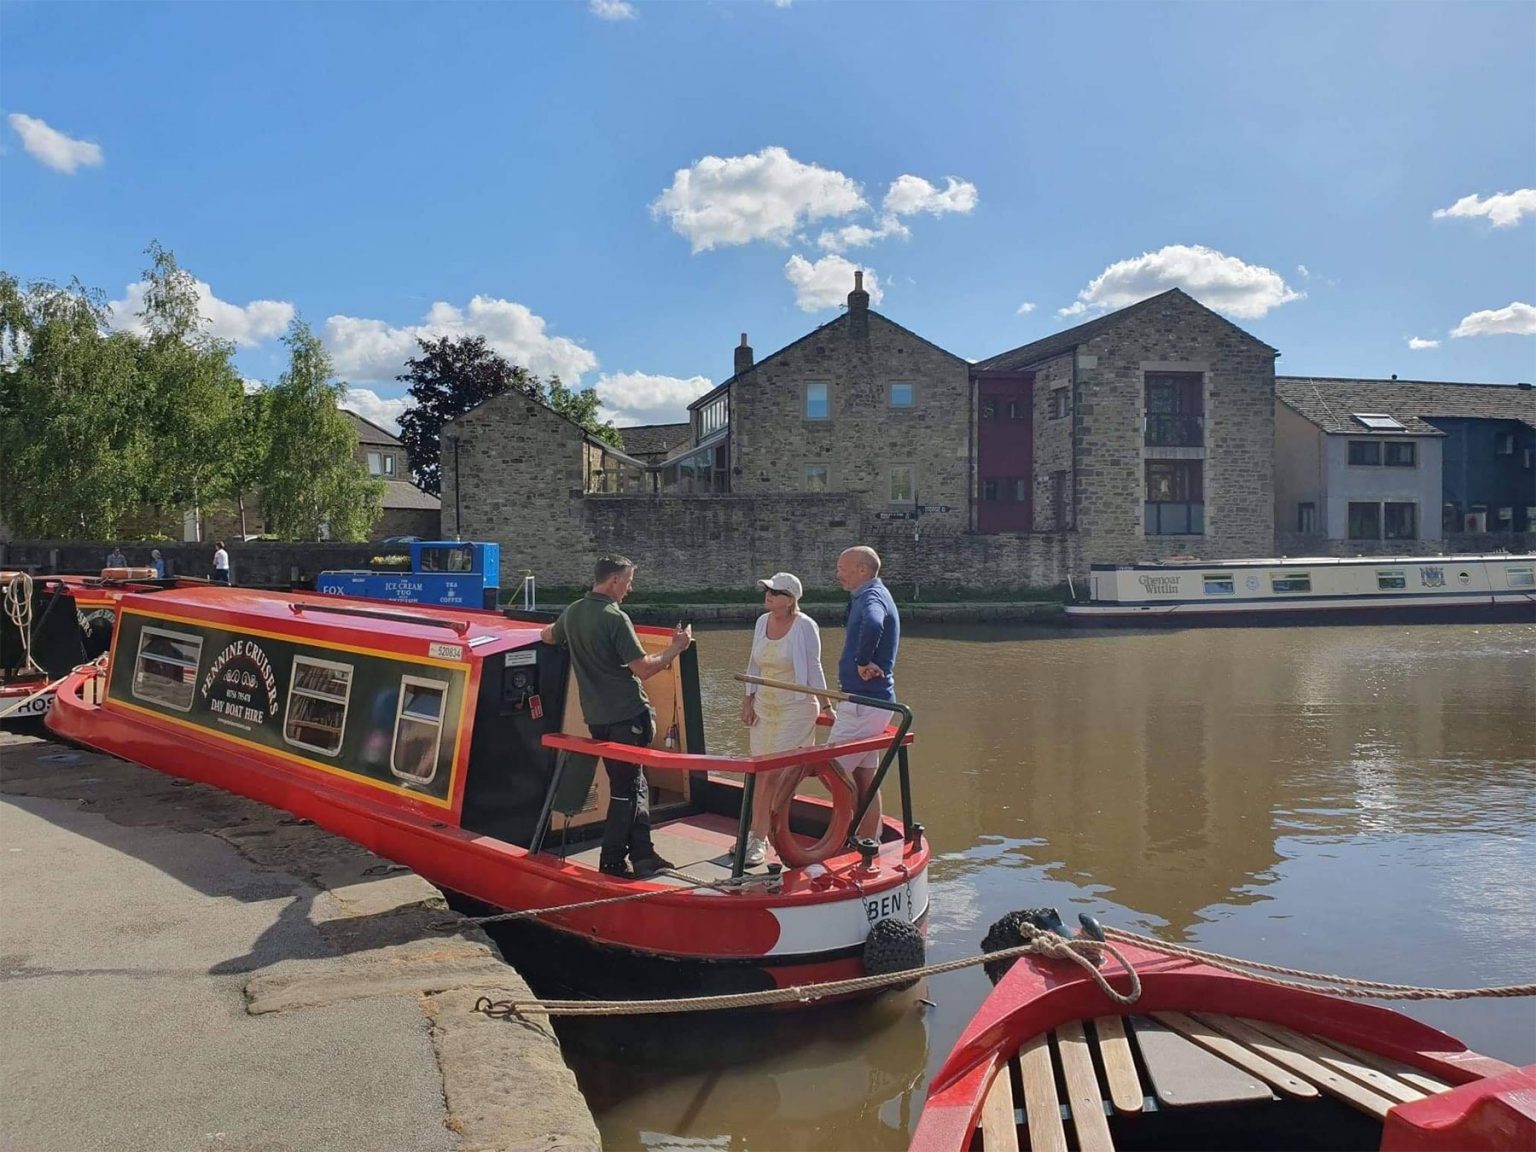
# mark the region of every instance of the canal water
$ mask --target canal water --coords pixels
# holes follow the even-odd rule
[[[915,709],[914,805],[933,846],[928,955],[933,962],[975,954],[989,924],[1013,908],[1055,904],[1069,924],[1084,910],[1115,926],[1283,965],[1406,984],[1455,987],[1524,983],[1536,976],[1536,626],[1449,626],[1081,632],[953,628],[903,637],[897,672],[899,695]],[[868,1004],[785,1014],[563,1022],[560,1035],[610,1149],[905,1149],[929,1079],[990,986],[978,966]],[[1410,1004],[1405,1010],[1488,1054],[1521,1064],[1536,1061],[1536,1000]],[[745,751],[734,672],[744,668],[751,632],[746,628],[699,634],[710,749]],[[832,670],[843,636],[824,630],[825,665]]]

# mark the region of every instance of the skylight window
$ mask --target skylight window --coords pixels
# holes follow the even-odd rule
[[[1366,428],[1376,431],[1405,431],[1404,425],[1388,414],[1374,413],[1351,413],[1352,417]]]

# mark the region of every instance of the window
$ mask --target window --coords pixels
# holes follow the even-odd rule
[[[805,490],[809,492],[826,492],[829,487],[829,468],[825,465],[808,465],[805,470]]]
[[[340,752],[353,676],[352,666],[295,655],[284,727],[284,738],[287,743],[332,756]]]
[[[1536,587],[1536,566],[1528,565],[1506,565],[1505,570],[1507,583],[1510,588],[1529,588]]]
[[[1200,447],[1204,445],[1203,426],[1203,377],[1201,373],[1148,373],[1144,380],[1144,432],[1146,446]]]
[[[436,774],[444,711],[448,683],[404,675],[402,679],[390,761],[391,770],[398,777],[417,784],[429,784]]]
[[[1416,444],[1411,441],[1386,442],[1384,446],[1384,465],[1392,467],[1406,467],[1411,468],[1416,466]]]
[[[1012,498],[1015,503],[1027,503],[1029,499],[1029,479],[1020,477],[1011,479]]]
[[[472,570],[472,551],[469,546],[457,547],[423,548],[420,554],[420,567],[423,572],[468,572]]]
[[[804,402],[804,418],[808,420],[826,420],[830,418],[829,385],[825,382],[809,382],[805,385]]]
[[[142,631],[131,691],[135,697],[163,705],[182,712],[190,711],[195,691],[198,666],[203,640],[200,636],[173,632],[146,626]]]
[[[910,383],[894,383],[889,386],[888,398],[889,406],[899,408],[909,408],[914,406],[915,402],[914,386]]]
[[[1497,520],[1498,524],[1497,531],[1506,532],[1513,531],[1513,520],[1514,510],[1512,506],[1500,506],[1497,510]]]
[[[981,500],[985,502],[995,502],[998,500],[999,490],[998,481],[995,479],[985,479],[981,481]]]
[[[1203,519],[1202,462],[1183,460],[1150,460],[1145,463],[1146,496],[1144,530],[1147,535],[1200,535],[1204,533]]]
[[[1384,513],[1383,522],[1385,539],[1417,540],[1417,507],[1416,503],[1396,502],[1384,503]]]
[[[1378,589],[1385,591],[1406,590],[1406,576],[1403,570],[1377,570]]]
[[[1146,477],[1147,499],[1151,501],[1171,501],[1180,502],[1201,500],[1201,461],[1146,461]]]
[[[1302,534],[1316,534],[1318,530],[1317,525],[1317,508],[1315,502],[1300,502],[1297,507],[1297,531]]]
[[[395,472],[395,457],[393,453],[383,453],[371,450],[367,455],[368,471],[371,476],[393,476]]]
[[[1367,465],[1376,466],[1381,464],[1381,443],[1374,441],[1357,441],[1353,440],[1348,442],[1348,464],[1353,465]]]
[[[1271,574],[1271,589],[1274,594],[1302,594],[1311,592],[1310,573],[1301,573]]]
[[[891,503],[905,503],[910,504],[915,502],[915,486],[913,465],[895,465],[889,469],[889,498]]]
[[[723,393],[697,410],[697,434],[700,438],[726,427],[728,420],[729,393]]]
[[[1398,420],[1387,414],[1377,413],[1351,413],[1352,417],[1363,426],[1374,431],[1405,431],[1404,427]]]
[[[1442,505],[1442,535],[1460,533],[1463,529],[1460,504],[1448,502]]]
[[[1007,403],[1007,418],[1011,421],[1017,421],[1025,418],[1025,411],[1023,402],[1016,400],[1009,400]]]
[[[1369,539],[1373,540],[1381,538],[1380,513],[1380,505],[1374,502],[1364,503],[1349,502],[1347,508],[1347,533],[1349,539]]]
[[[1057,419],[1065,417],[1069,414],[1069,389],[1065,387],[1052,389],[1050,396],[1050,403],[1049,414],[1051,419]]]
[[[1495,437],[1495,453],[1501,455],[1512,455],[1514,451],[1514,433],[1510,431],[1498,432]]]
[[[1052,472],[1052,490],[1051,503],[1055,526],[1059,530],[1066,530],[1070,525],[1068,502],[1068,474],[1066,470],[1057,470]]]
[[[1203,575],[1203,587],[1206,595],[1235,595],[1234,577],[1232,573],[1217,573]]]

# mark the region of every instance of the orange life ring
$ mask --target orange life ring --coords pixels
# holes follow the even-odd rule
[[[821,862],[841,850],[846,843],[850,832],[857,794],[852,780],[831,761],[821,761],[814,763],[804,763],[793,770],[794,777],[785,787],[783,803],[770,813],[770,839],[782,862],[789,867],[802,867]],[[790,830],[790,818],[795,789],[807,776],[815,776],[830,793],[833,809],[826,831],[820,839],[808,846],[802,844]]]

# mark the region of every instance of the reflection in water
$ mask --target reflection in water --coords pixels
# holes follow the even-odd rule
[[[1527,982],[1536,945],[1536,908],[1529,894],[1536,854],[1536,627],[1387,627],[1079,633],[956,628],[904,637],[897,686],[917,715],[913,800],[933,847],[929,959],[974,955],[988,924],[1012,908],[1055,903],[1069,923],[1084,909],[1120,926],[1284,964],[1405,983],[1457,986]],[[989,987],[977,967],[935,978],[926,989],[867,1006],[767,1018],[562,1024],[567,1049],[610,1147],[903,1148],[925,1083]],[[1536,1010],[1529,1001],[1413,1005],[1404,1009],[1489,1054],[1520,1062],[1536,1061]],[[746,751],[736,716],[750,629],[700,633],[708,730],[714,750]],[[829,664],[842,633],[824,631]]]

